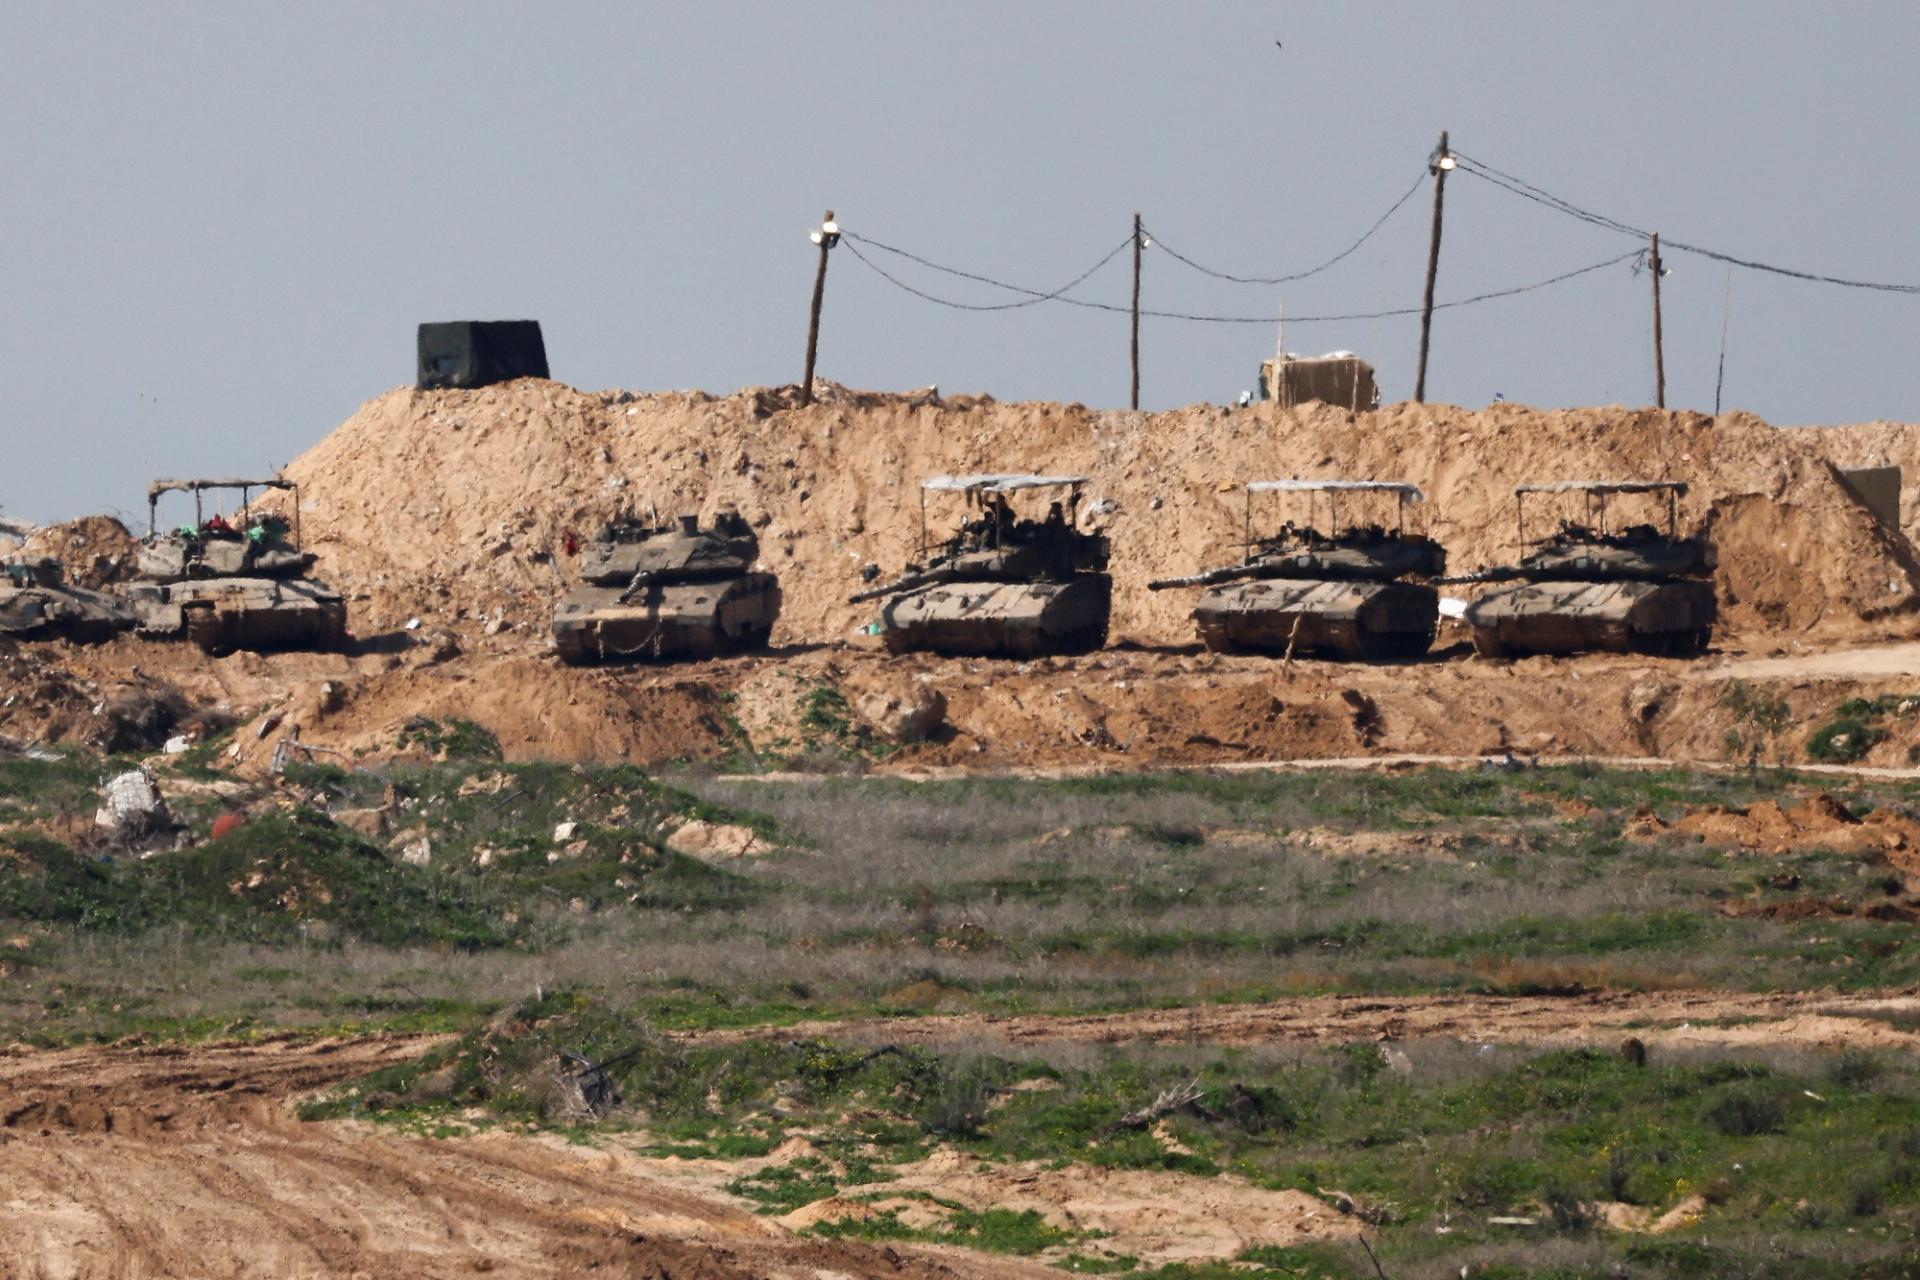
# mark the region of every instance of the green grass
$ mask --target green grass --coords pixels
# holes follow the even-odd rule
[[[30,836],[0,836],[0,887],[0,918],[128,934],[184,921],[209,936],[258,942],[349,937],[384,945],[441,945],[464,949],[513,945],[526,935],[505,922],[507,912],[498,899],[469,881],[395,862],[383,852],[307,810],[261,818],[218,841],[147,861],[85,856],[54,842]]]
[[[1695,1193],[1710,1203],[1697,1238],[1719,1264],[1786,1243],[1820,1275],[1816,1255],[1854,1227],[1854,1262],[1920,1229],[1920,1068],[1903,1058],[1799,1057],[1789,1060],[1659,1052],[1647,1068],[1590,1049],[1546,1052],[1410,1045],[1411,1070],[1395,1069],[1372,1041],[1329,1052],[1112,1049],[1016,1059],[984,1053],[857,1046],[773,1038],[720,1045],[677,1044],[648,1029],[644,1015],[562,994],[524,1005],[416,1064],[392,1068],[310,1107],[310,1116],[361,1114],[412,1125],[449,1110],[479,1107],[502,1123],[552,1123],[549,1063],[560,1050],[599,1060],[627,1054],[613,1070],[626,1102],[602,1123],[657,1133],[656,1152],[761,1154],[793,1132],[806,1132],[822,1154],[740,1176],[730,1188],[767,1213],[784,1213],[829,1196],[883,1198],[889,1168],[949,1147],[985,1162],[1082,1163],[1210,1177],[1230,1173],[1267,1188],[1343,1188],[1379,1219],[1382,1257],[1394,1275],[1510,1242],[1513,1234],[1486,1221],[1502,1215],[1543,1218],[1532,1237],[1590,1244],[1607,1260],[1577,1274],[1599,1274],[1641,1240],[1592,1232],[1593,1204],[1616,1199],[1660,1212]],[[1021,1214],[954,1210],[935,1226],[909,1226],[894,1212],[819,1228],[824,1234],[956,1242],[1015,1253],[1088,1254],[1086,1238]],[[1190,1080],[1200,1087],[1199,1109],[1166,1119],[1178,1151],[1152,1133],[1119,1126],[1121,1115]],[[1276,1269],[1309,1264],[1338,1275],[1339,1256],[1322,1248],[1303,1256],[1264,1253],[1245,1261]],[[1684,1248],[1658,1265],[1690,1265]]]
[[[405,724],[398,740],[400,748],[416,747],[442,761],[498,761],[504,757],[497,738],[492,731],[470,720],[456,718],[441,722],[425,717],[414,717]]]
[[[963,1246],[995,1252],[1027,1256],[1086,1240],[1086,1233],[1059,1229],[1046,1222],[1037,1212],[992,1208],[980,1212],[954,1207],[935,1226],[913,1227],[901,1222],[897,1210],[889,1210],[870,1218],[851,1218],[823,1223],[810,1229],[810,1234],[826,1237],[872,1240],[910,1240]]]

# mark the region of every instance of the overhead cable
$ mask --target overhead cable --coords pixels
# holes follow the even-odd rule
[[[1615,219],[1583,208],[1454,150],[1453,155],[1463,170],[1504,189],[1595,226],[1644,239],[1652,233]],[[1906,294],[1920,294],[1920,285],[1861,280],[1806,271],[1739,257],[1717,250],[1670,238],[1663,234],[1661,247],[1692,254],[1737,267],[1804,281],[1872,291]]]
[[[843,232],[843,241],[858,260],[895,287],[938,305],[965,311],[1002,311],[1046,301],[1111,313],[1130,314],[1132,307],[1065,296],[1066,287],[1049,294],[937,264],[927,259],[850,232]],[[859,244],[880,248],[948,274],[981,281],[1028,295],[1027,301],[993,305],[970,304],[936,295],[900,279],[859,251]],[[1452,309],[1531,292],[1637,258],[1643,252],[1637,249],[1545,279],[1435,304],[1434,310]],[[1141,316],[1200,323],[1273,325],[1277,316],[1236,316],[1200,314],[1142,308]],[[1421,307],[1406,307],[1373,312],[1285,317],[1288,324],[1322,323],[1381,319],[1421,314]],[[1083,279],[1118,253],[1119,248],[1079,278]],[[1120,248],[1131,244],[1131,234]]]
[[[942,305],[964,310],[989,312],[1019,309],[1047,301],[1067,300],[1064,295],[1093,275],[1133,243],[1131,233],[1095,264],[1058,289],[1043,292],[1004,282],[982,275],[942,265],[905,250],[843,230],[843,241],[856,241],[901,257],[936,271],[975,281],[1027,296],[1023,301],[995,304],[973,304],[944,299],[923,292],[895,278],[861,254],[855,245],[848,246],[857,258],[900,288]]]
[[[1185,265],[1208,276],[1235,283],[1269,285],[1283,284],[1305,279],[1323,272],[1356,252],[1402,207],[1422,188],[1428,175],[1424,164],[1411,186],[1368,229],[1357,241],[1333,257],[1315,267],[1288,275],[1272,277],[1242,276],[1220,271],[1206,266],[1172,248],[1161,236],[1149,228],[1147,233],[1154,246]]]

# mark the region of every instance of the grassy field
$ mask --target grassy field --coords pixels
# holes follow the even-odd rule
[[[587,1115],[550,1067],[559,1050],[610,1063],[622,1102],[599,1126],[641,1131],[652,1154],[721,1159],[763,1156],[791,1136],[805,1136],[819,1154],[743,1174],[729,1189],[775,1214],[831,1196],[898,1201],[884,1186],[901,1168],[943,1149],[989,1163],[1024,1161],[1238,1177],[1258,1187],[1345,1192],[1368,1224],[1377,1254],[1395,1275],[1594,1276],[1634,1275],[1907,1276],[1920,1259],[1905,1247],[1920,1229],[1920,1063],[1868,1054],[1672,1053],[1645,1064],[1593,1049],[1544,1053],[1429,1041],[1390,1051],[1370,1041],[1324,1050],[1051,1046],[1010,1056],[957,1045],[928,1050],[770,1038],[716,1045],[679,1043],[647,1028],[644,1006],[624,1010],[565,992],[526,1003],[418,1063],[384,1072],[308,1109],[311,1116],[370,1115],[436,1133],[468,1128],[478,1108],[493,1123],[581,1131]],[[934,1222],[905,1222],[897,1212],[819,1229],[830,1233],[954,1242],[1045,1257],[1070,1270],[1180,1277],[1215,1268],[1147,1267],[1091,1234],[1063,1228],[1030,1211],[981,1210],[931,1199]],[[1233,1268],[1283,1275],[1356,1276],[1367,1262],[1350,1244],[1253,1251]],[[1606,1230],[1607,1213],[1654,1217],[1693,1198],[1702,1226],[1652,1237]],[[1158,1127],[1128,1127],[1121,1118],[1172,1089],[1194,1096]]]
[[[375,1025],[397,1017],[437,1026],[545,985],[652,1001],[660,1026],[695,1028],[887,1011],[1068,1012],[1334,992],[1554,991],[1577,988],[1872,989],[1920,984],[1910,925],[1864,914],[1902,886],[1883,864],[1815,848],[1781,857],[1742,854],[1686,837],[1626,839],[1622,827],[1641,808],[1672,817],[1695,805],[1748,805],[1794,784],[1778,775],[1687,775],[1563,769],[1520,773],[1296,774],[914,784],[853,777],[782,783],[685,776],[668,786],[630,769],[450,764],[364,774],[309,768],[244,801],[256,814],[230,837],[143,860],[85,826],[104,761],[0,762],[0,917],[12,922],[0,1031],[27,1038],[122,1035],[150,1018],[209,1024]],[[667,849],[664,836],[689,817],[752,830],[760,855],[704,862]],[[372,842],[325,815],[385,803],[394,834]],[[1874,783],[1838,793],[1856,811],[1911,803],[1908,786]],[[175,805],[201,836],[234,797],[189,796]],[[1811,901],[1859,908],[1853,917],[1773,918],[1768,905]],[[425,839],[429,865],[399,862],[387,847]]]
[[[1115,1048],[956,1043],[892,1050],[780,1038],[684,1043],[671,1033],[780,1026],[819,1016],[1108,1011],[1322,993],[1535,992],[1607,989],[1866,990],[1920,986],[1911,922],[1868,914],[1908,890],[1884,859],[1818,847],[1763,855],[1651,827],[1644,819],[1808,794],[1814,783],[1786,775],[1553,770],[1203,775],[918,784],[857,776],[777,781],[469,760],[373,771],[304,767],[269,786],[234,789],[194,759],[161,774],[193,844],[157,852],[97,833],[89,821],[107,759],[0,762],[0,1038],[40,1043],[307,1030],[433,1029],[463,1033],[427,1063],[358,1085],[319,1107],[413,1124],[576,1124],[536,1066],[560,1050],[597,1058],[634,1049],[616,1074],[627,1103],[596,1124],[640,1131],[659,1151],[750,1157],[806,1131],[822,1157],[741,1177],[733,1189],[773,1213],[885,1180],[888,1170],[948,1146],[989,1161],[1035,1160],[1242,1177],[1261,1187],[1344,1190],[1364,1209],[1390,1275],[1440,1275],[1904,1275],[1920,1215],[1920,1067],[1868,1053],[1688,1051],[1636,1066],[1615,1054],[1416,1042],[1399,1047]],[[883,1215],[841,1229],[1035,1253],[1070,1270],[1147,1273],[1154,1269],[1034,1218],[943,1208],[935,1227]],[[1365,1255],[1332,1245],[1250,1255],[1232,1269],[1286,1275],[1372,1275]],[[1658,1214],[1693,1194],[1707,1202],[1701,1225],[1656,1237],[1607,1230],[1604,1205]],[[1856,815],[1920,802],[1908,783],[1822,781]],[[1200,1091],[1160,1132],[1115,1127],[1119,1116],[1184,1083]],[[692,857],[671,847],[690,821],[752,846],[746,857]],[[350,816],[378,809],[386,831],[370,838]],[[237,831],[208,840],[215,818],[244,812]]]

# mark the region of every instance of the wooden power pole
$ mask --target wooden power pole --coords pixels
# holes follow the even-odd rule
[[[1455,164],[1450,153],[1448,132],[1443,130],[1431,169],[1436,179],[1430,240],[1430,249],[1425,280],[1415,392],[1413,398],[1415,402],[1424,402],[1430,337],[1430,330],[1441,238],[1445,179]]]
[[[1656,407],[1665,408],[1665,389],[1661,297],[1661,285],[1662,267],[1659,245],[1659,233],[1651,234],[1651,251],[1650,262],[1652,278],[1653,338],[1656,384]]]
[[[1136,210],[1133,220],[1133,275],[1131,317],[1131,381],[1130,408],[1137,411],[1139,407],[1140,389],[1140,345],[1139,341],[1142,253],[1142,221],[1140,213]]]
[[[819,260],[812,294],[804,376],[799,399],[799,407],[806,407],[812,404],[818,339],[829,253],[839,237],[833,210],[825,210],[822,227],[813,237],[819,245]]]

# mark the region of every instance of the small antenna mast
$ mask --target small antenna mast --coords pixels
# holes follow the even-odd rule
[[[1276,349],[1272,386],[1265,389],[1269,397],[1278,405],[1283,405],[1287,402],[1282,390],[1286,375],[1286,351],[1284,339],[1284,299],[1277,306]]]
[[[1730,302],[1733,268],[1729,266],[1727,273],[1723,303],[1723,319],[1718,368],[1716,377],[1715,416],[1719,416],[1721,409],[1721,400],[1724,381],[1724,370],[1730,314]]]

